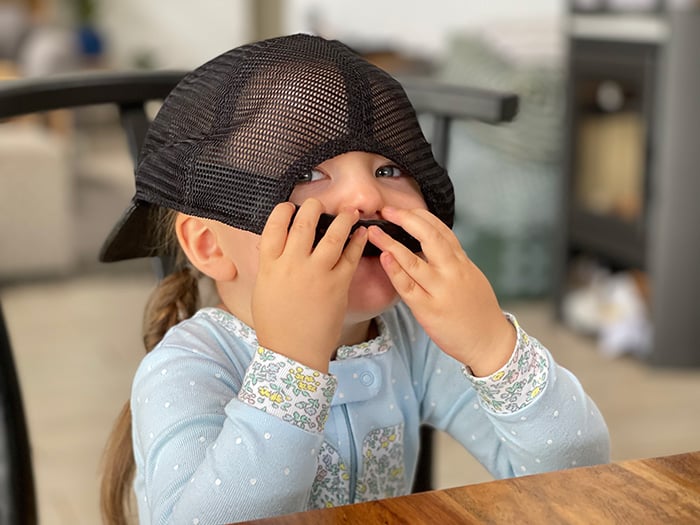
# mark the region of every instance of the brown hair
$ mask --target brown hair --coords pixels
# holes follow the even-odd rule
[[[175,211],[164,209],[157,209],[154,224],[158,224],[160,238],[167,253],[176,253],[175,270],[161,281],[153,291],[145,308],[143,328],[143,340],[146,352],[150,352],[162,338],[170,327],[193,315],[199,307],[200,302],[198,276],[187,264],[186,258],[178,246],[174,231]],[[130,401],[127,400],[118,415],[104,450],[100,496],[100,504],[103,522],[109,525],[127,525],[131,512],[131,488],[135,472],[131,431],[131,421]]]

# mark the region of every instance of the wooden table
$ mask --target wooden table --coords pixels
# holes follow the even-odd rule
[[[488,523],[507,524],[631,524],[635,525],[700,524],[700,451],[658,458],[635,460],[496,481],[328,509],[316,510],[248,522],[256,525],[307,524],[416,524],[427,523],[440,525]]]

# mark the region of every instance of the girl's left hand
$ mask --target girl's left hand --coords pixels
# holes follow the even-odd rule
[[[493,289],[485,276],[467,256],[453,232],[438,218],[425,209],[406,210],[386,207],[382,211],[382,217],[402,227],[422,244],[423,257],[415,254],[375,226],[369,227],[369,241],[382,250],[380,261],[395,289],[434,342],[446,353],[468,366],[476,376],[486,376],[496,371],[508,361],[515,347],[516,331],[501,311]]]

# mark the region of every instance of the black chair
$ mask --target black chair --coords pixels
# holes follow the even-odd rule
[[[120,116],[132,157],[136,156],[148,126],[145,108],[145,102],[164,98],[182,76],[181,72],[154,73],[84,74],[42,79],[5,81],[0,83],[0,120],[45,111],[98,104],[115,104],[119,109]],[[31,445],[26,424],[20,386],[15,368],[8,327],[0,303],[0,409],[2,413],[0,432],[0,523],[33,525],[37,523],[37,510],[31,454]],[[156,261],[156,272],[162,275],[167,271],[162,261]]]
[[[450,133],[453,122],[460,120],[478,120],[486,123],[497,124],[512,121],[516,116],[518,109],[518,97],[513,94],[460,86],[460,87],[438,84],[427,79],[400,79],[419,116],[429,116],[431,121],[422,123],[424,127],[432,121],[429,129],[423,129],[431,144],[434,156],[441,165],[449,168],[449,157]],[[420,433],[420,448],[415,480],[412,489],[413,493],[433,490],[433,452],[434,430],[427,426],[422,426]],[[452,177],[459,175],[451,173]]]
[[[145,108],[146,102],[163,99],[184,75],[183,71],[163,71],[159,72],[88,73],[39,79],[0,81],[0,120],[33,113],[91,105],[110,104],[117,106],[132,158],[136,159],[149,123]],[[38,522],[30,442],[26,424],[20,386],[16,372],[8,330],[0,302],[0,409],[2,417],[0,431],[0,523],[23,524],[33,525]],[[430,138],[438,162],[445,165],[448,159],[448,140],[451,122],[458,119],[475,119],[489,123],[498,123],[512,120],[517,112],[518,101],[516,95],[469,88],[439,85],[430,80],[405,78],[402,82],[418,113],[431,115],[431,129],[425,131]],[[414,491],[429,490],[432,486],[432,431],[425,427],[421,432],[421,450]],[[169,261],[157,259],[153,262],[157,276],[162,277],[171,271]]]

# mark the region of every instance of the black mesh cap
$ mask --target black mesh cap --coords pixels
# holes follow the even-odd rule
[[[430,211],[451,227],[454,213],[454,191],[446,171],[438,165],[420,128],[414,110],[400,84],[386,72],[373,65],[340,42],[301,34],[244,45],[222,54],[186,75],[167,97],[147,132],[136,170],[136,193],[129,207],[103,245],[99,260],[108,261],[159,255],[151,215],[154,205],[217,221],[260,234],[275,204],[288,200],[298,178],[327,159],[349,151],[363,151],[379,154],[394,162],[416,179]]]

